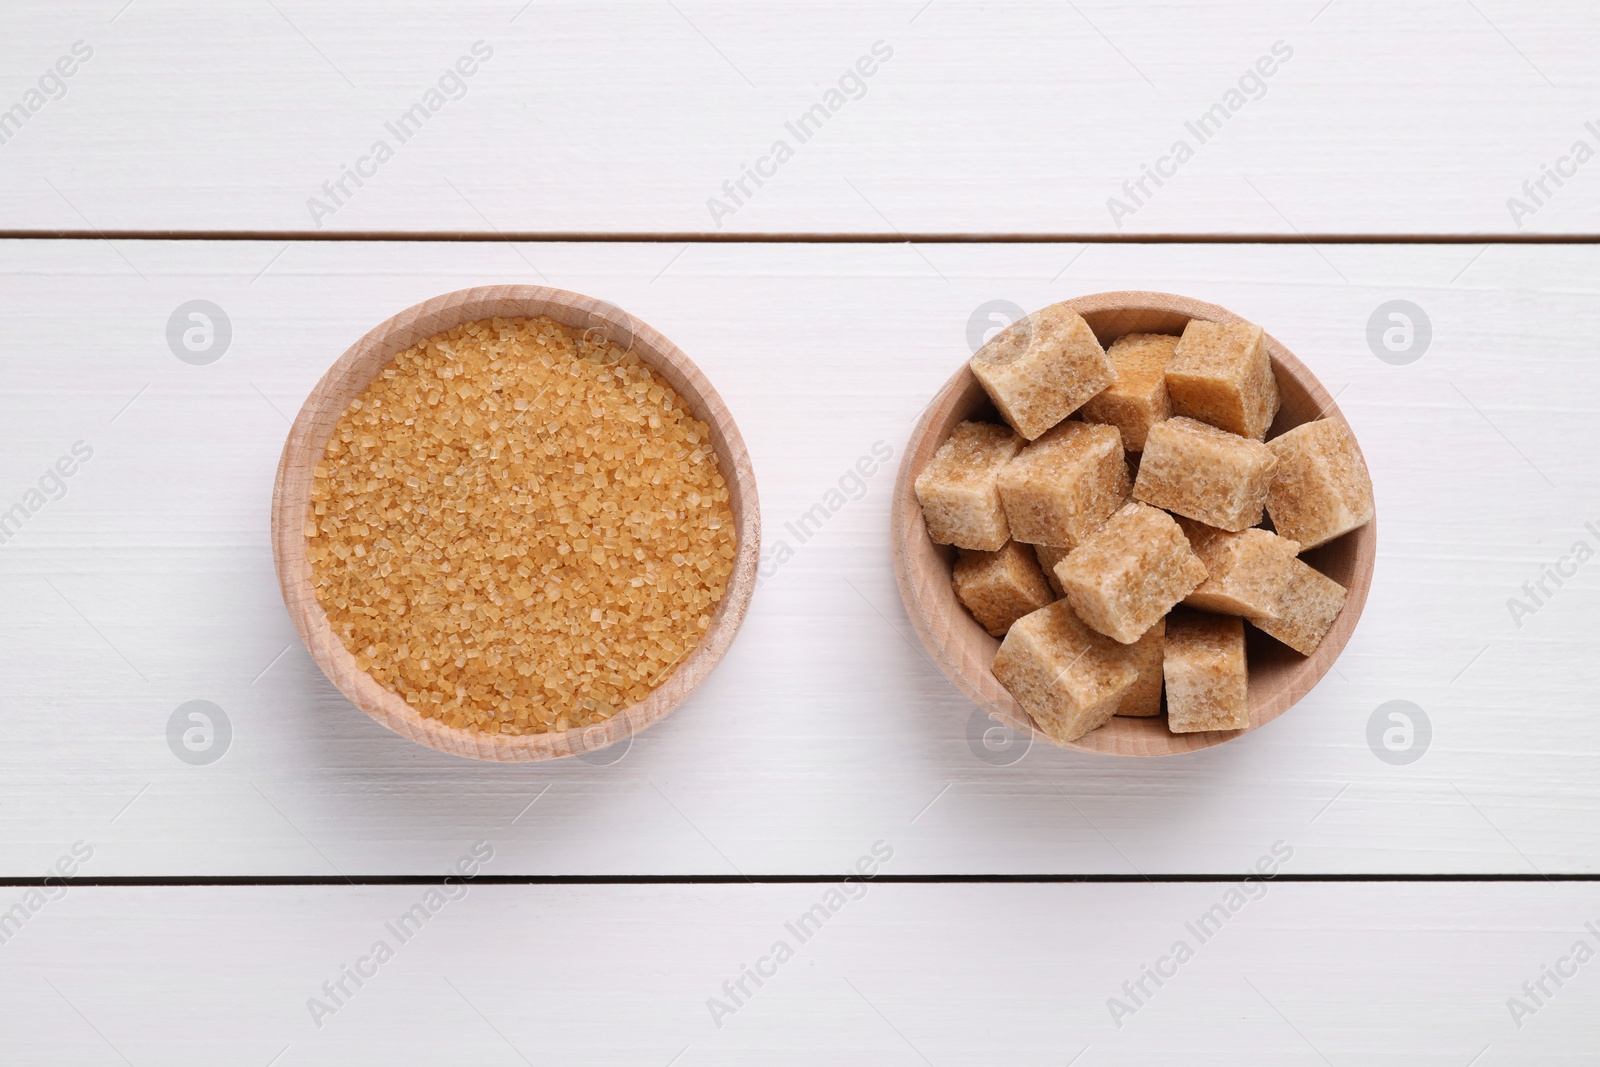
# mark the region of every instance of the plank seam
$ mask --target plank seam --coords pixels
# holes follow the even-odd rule
[[[787,233],[615,232],[611,233],[536,231],[501,233],[460,232],[239,230],[233,231],[29,229],[0,229],[0,240],[125,240],[181,242],[278,241],[321,243],[367,242],[378,243],[643,243],[688,244],[1184,244],[1215,245],[1250,244],[1443,245],[1600,245],[1600,233],[1516,234],[1373,234],[1187,233],[1124,234],[1090,233]]]
[[[478,875],[468,879],[456,875],[248,876],[141,876],[0,878],[0,888],[269,887],[412,886],[445,884],[446,878],[475,884],[547,886],[664,885],[834,884],[851,875],[841,874],[742,875]],[[1190,884],[1232,883],[1247,879],[1291,883],[1600,883],[1600,873],[1525,874],[1521,873],[1280,873],[1268,879],[1253,871],[1221,873],[1175,874],[879,874],[871,879],[874,883],[907,885],[950,884]]]

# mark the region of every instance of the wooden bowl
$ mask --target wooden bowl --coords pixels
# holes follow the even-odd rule
[[[277,471],[272,512],[272,544],[280,586],[293,622],[316,663],[350,701],[389,729],[421,744],[455,755],[494,761],[532,761],[568,756],[608,746],[662,719],[682,703],[723,657],[741,624],[754,588],[759,549],[759,512],[754,476],[744,442],[724,403],[698,368],[670,340],[613,305],[571,292],[537,286],[507,285],[469,289],[438,296],[408,309],[372,329],[335,362],[308,397],[290,431]],[[724,595],[702,639],[679,668],[647,697],[598,724],[564,732],[514,736],[488,734],[450,727],[419,712],[356,665],[314,596],[303,528],[310,506],[313,471],[341,414],[394,356],[422,340],[462,323],[497,317],[532,317],[545,315],[569,327],[596,332],[633,351],[681,395],[695,415],[709,425],[721,472],[728,483],[737,539],[736,556]]]
[[[906,446],[895,486],[891,535],[897,580],[910,620],[931,657],[955,687],[1005,725],[1050,742],[990,672],[999,641],[979,626],[954,595],[950,577],[957,550],[930,541],[914,490],[915,479],[956,424],[965,420],[1000,421],[993,406],[965,363],[928,406]],[[1168,755],[1214,746],[1260,726],[1282,714],[1315,686],[1343,650],[1356,625],[1370,589],[1376,546],[1376,521],[1303,555],[1304,560],[1348,589],[1345,606],[1311,657],[1304,657],[1247,625],[1250,725],[1246,730],[1177,734],[1167,731],[1165,716],[1145,718],[1119,717],[1063,747],[1089,752],[1138,756]],[[1170,294],[1134,291],[1097,294],[1065,301],[1062,305],[1081,314],[1104,346],[1133,331],[1178,335],[1191,318],[1230,323],[1247,321],[1221,307]],[[1321,383],[1287,348],[1269,335],[1265,337],[1281,397],[1281,408],[1267,436],[1272,438],[1302,423],[1329,416],[1349,425]]]

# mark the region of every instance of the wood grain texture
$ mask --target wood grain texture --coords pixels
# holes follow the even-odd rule
[[[1043,733],[992,674],[992,662],[1001,640],[987,634],[956,597],[950,580],[956,550],[934,543],[928,535],[914,488],[915,480],[957,423],[971,419],[998,421],[994,407],[965,363],[931,402],[907,442],[895,486],[890,535],[897,581],[911,624],[936,664],[956,688],[1003,723],[1048,744],[1060,744]],[[1062,747],[1110,755],[1133,756],[1173,755],[1221,744],[1274,720],[1310,692],[1329,670],[1353,634],[1371,586],[1377,543],[1375,520],[1307,554],[1306,561],[1347,589],[1344,606],[1312,656],[1304,656],[1248,627],[1249,726],[1243,730],[1172,734],[1162,718],[1115,717],[1103,726]],[[1191,318],[1229,323],[1249,321],[1217,305],[1171,294],[1131,290],[1071,298],[1059,304],[1083,316],[1103,346],[1128,333],[1180,334]],[[1310,421],[1328,417],[1350,426],[1315,374],[1269,333],[1264,335],[1282,402],[1267,439]]]
[[[11,1025],[0,1030],[0,1060],[29,1065],[156,1064],[167,1066],[401,1064],[584,1064],[625,1067],[853,1064],[1135,1067],[1146,1064],[1414,1067],[1588,1067],[1600,1042],[1591,959],[1516,1027],[1506,1001],[1571,951],[1597,916],[1594,887],[1577,885],[1257,884],[859,885],[791,885],[514,887],[463,885],[402,944],[389,927],[423,901],[429,887],[73,888],[6,943],[0,990]],[[802,942],[790,929],[831,893],[843,904]],[[766,975],[735,1002],[723,985],[760,966]],[[782,940],[796,955],[774,967],[773,946]],[[343,979],[346,991],[335,1004],[322,984]],[[1175,968],[1173,946],[1182,940],[1194,955]],[[394,951],[385,963],[372,962],[378,940]],[[312,1019],[312,997],[335,1010]],[[733,1009],[713,1020],[712,998]],[[1114,1020],[1113,998],[1132,1011]],[[1161,986],[1144,974],[1161,966]]]
[[[0,872],[35,875],[79,837],[98,847],[87,874],[403,874],[438,870],[481,825],[504,824],[501,870],[540,874],[816,873],[852,863],[863,839],[892,836],[906,872],[1215,872],[1247,869],[1266,841],[1292,839],[1300,871],[1600,871],[1599,566],[1587,562],[1520,620],[1506,606],[1600,522],[1600,390],[1592,340],[1600,334],[1600,248],[964,246],[915,250],[902,246],[414,245],[0,241],[1,515],[81,438],[95,454],[0,550]],[[722,664],[678,711],[627,744],[539,765],[466,761],[410,743],[357,712],[309,657],[282,604],[269,539],[270,487],[291,420],[338,353],[396,310],[443,292],[534,277],[527,260],[565,289],[594,294],[651,323],[696,359],[735,416],[760,479],[764,552],[750,613]],[[1325,383],[1362,443],[1382,512],[1374,587],[1344,655],[1296,709],[1237,741],[1168,760],[1115,760],[1034,743],[993,723],[931,665],[899,604],[887,531],[900,446],[968,348],[973,312],[998,297],[1030,309],[1076,294],[1136,288],[1189,294],[1263,323]],[[180,362],[164,336],[173,309],[197,296],[217,302],[233,320],[232,347],[209,367]],[[232,721],[232,744],[216,763],[193,767],[173,755],[165,732],[175,709],[194,698],[215,702]],[[1397,367],[1375,357],[1366,334],[1375,309],[1398,297],[1415,302],[1431,321],[1432,343],[1416,363]],[[1368,747],[1369,722],[1391,700],[1411,701],[1432,720],[1432,742],[1419,762],[1390,766]]]
[[[759,507],[754,474],[744,442],[723,401],[693,362],[663,335],[614,306],[584,295],[544,287],[503,285],[467,289],[430,298],[377,325],[336,360],[303,405],[285,443],[273,490],[272,545],[282,593],[293,623],[318,666],[355,705],[386,727],[418,743],[455,755],[502,762],[543,760],[597,751],[636,734],[674,711],[720,662],[743,621],[754,587],[760,540]],[[576,330],[595,331],[634,352],[682,397],[694,416],[707,424],[729,492],[738,546],[726,589],[706,630],[687,659],[645,698],[602,722],[582,729],[527,735],[490,734],[451,727],[423,713],[361,669],[333,629],[315,594],[304,529],[310,511],[313,474],[340,416],[394,357],[419,342],[462,324],[486,319],[546,316]]]
[[[139,0],[125,11],[99,0],[12,6],[0,46],[7,107],[80,38],[95,54],[0,152],[0,226],[114,230],[750,233],[1539,233],[1600,231],[1592,162],[1533,202],[1522,189],[1584,138],[1594,147],[1600,26],[1583,0],[1369,3],[1318,0],[1156,4],[886,0],[774,6],[702,0],[524,4],[521,0],[355,2],[325,9],[301,0],[208,6],[202,18],[173,0]],[[480,39],[494,51],[403,143],[390,129]],[[894,54],[858,86],[838,83],[879,40]],[[839,106],[804,141],[788,130],[832,91]],[[1293,55],[1261,79],[1255,65],[1280,41]],[[1227,117],[1202,139],[1189,129],[1219,105]],[[1182,139],[1194,157],[1174,168],[1172,146]],[[372,146],[382,139],[394,157],[375,167]],[[1514,220],[1512,196],[1537,210]],[[776,140],[794,156],[773,167]],[[313,197],[337,210],[313,219]],[[1135,210],[1113,217],[1112,198]],[[734,211],[713,216],[713,197]]]

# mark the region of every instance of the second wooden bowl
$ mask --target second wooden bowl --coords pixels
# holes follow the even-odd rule
[[[1000,642],[982,629],[955,597],[950,577],[957,550],[930,541],[914,490],[915,479],[956,424],[965,420],[1000,421],[982,388],[965,363],[929,404],[906,446],[895,486],[891,536],[897,580],[910,620],[931,657],[955,687],[1005,725],[1049,741],[993,675],[990,667]],[[1314,653],[1306,658],[1247,625],[1249,730],[1178,734],[1167,731],[1164,716],[1149,718],[1119,717],[1064,747],[1082,751],[1131,756],[1167,755],[1213,746],[1255,729],[1280,715],[1312,689],[1334,663],[1353,632],[1370,589],[1376,549],[1376,520],[1301,557],[1348,590],[1344,608]],[[1134,291],[1097,294],[1065,301],[1063,305],[1082,315],[1104,346],[1128,332],[1180,334],[1190,318],[1230,323],[1247,321],[1219,306],[1172,294]],[[1270,439],[1302,423],[1328,417],[1349,425],[1319,380],[1286,348],[1268,334],[1266,340],[1281,397],[1281,409],[1267,435]]]
[[[717,392],[690,359],[664,336],[611,304],[578,294],[545,287],[506,285],[457,291],[425,301],[380,324],[353,345],[332,366],[307,399],[291,429],[278,467],[272,511],[272,544],[281,590],[295,626],[321,670],[354,704],[389,729],[423,745],[460,756],[497,761],[538,761],[593,751],[626,738],[670,714],[708,676],[729,647],[743,619],[754,588],[759,552],[759,510],[752,467],[740,433]],[[645,699],[592,726],[558,733],[495,735],[450,727],[421,713],[361,669],[335,633],[314,594],[303,529],[309,509],[313,470],[341,414],[400,351],[462,323],[486,319],[547,316],[569,327],[591,332],[634,352],[680,394],[696,417],[708,424],[722,475],[728,483],[737,539],[734,565],[723,597],[699,643],[677,670]]]

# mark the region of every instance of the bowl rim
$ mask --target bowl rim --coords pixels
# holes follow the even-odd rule
[[[965,360],[923,409],[902,451],[891,508],[891,544],[896,580],[909,621],[932,661],[956,689],[1001,724],[1049,744],[1081,752],[1122,756],[1167,756],[1209,748],[1249,733],[1282,715],[1319,683],[1347,644],[1365,607],[1375,569],[1377,517],[1331,543],[1351,537],[1356,565],[1343,608],[1313,654],[1304,660],[1290,682],[1258,704],[1252,699],[1250,725],[1240,730],[1177,734],[1166,731],[1164,717],[1142,718],[1120,717],[1074,741],[1063,743],[1046,736],[993,676],[988,664],[953,651],[942,620],[950,614],[934,605],[954,601],[948,564],[937,582],[911,554],[914,542],[931,547],[912,483],[934,451],[925,440],[977,382]],[[1225,308],[1190,297],[1148,290],[1123,290],[1078,296],[1050,305],[1072,310],[1087,318],[1117,312],[1156,312],[1225,323],[1255,323]],[[1319,408],[1315,418],[1334,418],[1346,427],[1359,455],[1360,446],[1353,428],[1319,379],[1288,348],[1263,329],[1263,338],[1277,374],[1291,377]],[[976,625],[956,601],[956,608],[972,626]]]
[[[744,441],[722,398],[693,361],[665,336],[620,308],[597,298],[546,286],[504,284],[456,290],[421,301],[371,328],[334,361],[305,400],[286,438],[275,477],[271,514],[271,540],[279,587],[296,630],[321,670],[352,703],[385,727],[419,744],[458,756],[497,762],[538,761],[588,753],[612,745],[667,717],[709,675],[727,651],[746,614],[754,590],[760,543],[760,512],[754,473]],[[710,430],[721,472],[729,487],[737,543],[728,585],[705,633],[681,665],[644,699],[591,726],[559,732],[520,735],[490,734],[452,727],[424,715],[356,665],[314,596],[303,528],[310,509],[310,478],[339,416],[395,355],[424,339],[466,322],[541,315],[607,338],[625,339],[652,371],[666,379]]]

